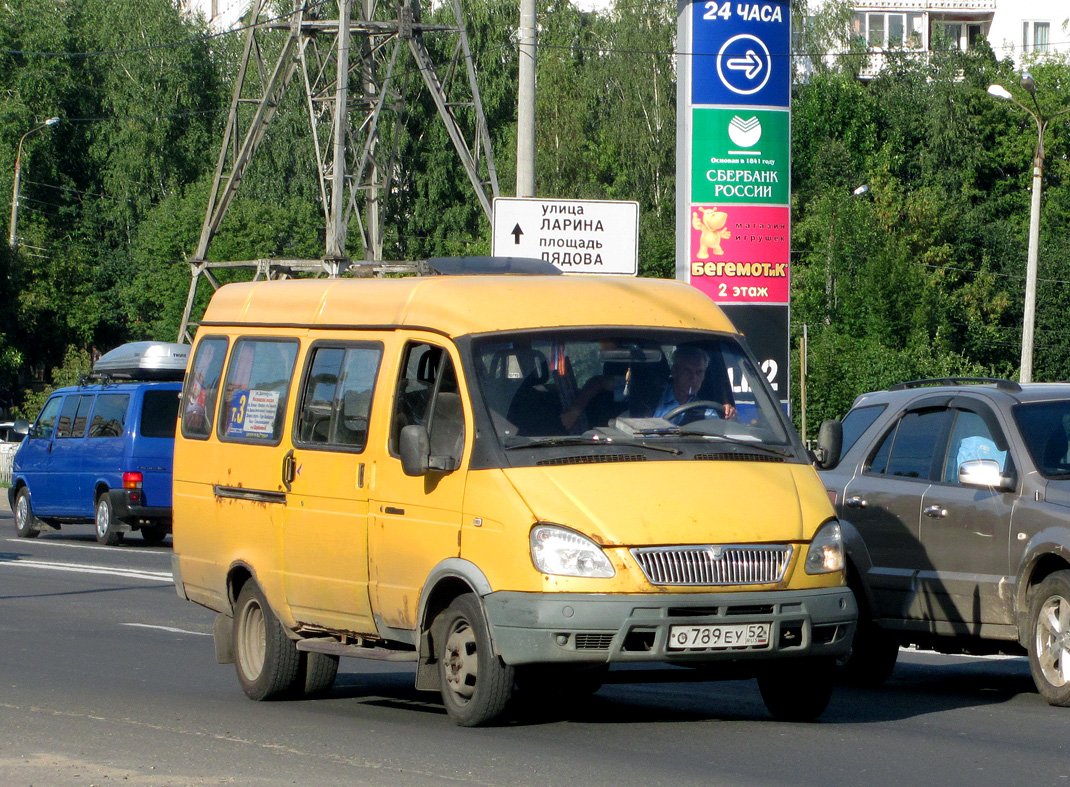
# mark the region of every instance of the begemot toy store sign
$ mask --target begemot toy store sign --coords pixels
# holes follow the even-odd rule
[[[677,197],[677,278],[689,282],[719,304],[730,305],[733,318],[761,327],[762,337],[747,337],[753,350],[776,355],[759,359],[785,406],[789,398],[787,371],[790,281],[790,4],[785,0],[766,2],[737,2],[733,0],[681,2],[678,23],[679,43]]]

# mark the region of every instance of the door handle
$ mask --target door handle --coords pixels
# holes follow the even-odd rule
[[[862,509],[867,506],[867,502],[863,497],[856,496],[845,499],[844,503],[846,507],[856,509]]]
[[[292,482],[295,476],[296,463],[293,449],[289,449],[283,459],[282,466],[282,482],[287,492],[292,491]]]
[[[947,510],[937,505],[932,505],[923,509],[923,513],[930,518],[942,518],[947,516]]]

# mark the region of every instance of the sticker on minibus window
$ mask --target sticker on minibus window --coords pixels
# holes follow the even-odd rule
[[[251,438],[272,439],[279,406],[280,395],[279,391],[259,390],[238,390],[233,395],[226,432],[227,436]]]

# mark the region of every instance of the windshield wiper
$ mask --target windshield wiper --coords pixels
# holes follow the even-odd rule
[[[690,431],[685,429],[681,430],[682,435],[699,437],[720,440],[739,446],[764,452],[774,455],[789,458],[793,457],[794,453],[788,449],[782,449],[769,446],[761,443],[728,436]]]
[[[670,446],[652,445],[642,441],[636,440],[587,437],[580,435],[566,436],[534,438],[525,443],[505,446],[506,451],[527,448],[537,448],[561,446],[592,445],[611,447],[616,446],[636,447],[678,455],[682,454],[683,450]]]

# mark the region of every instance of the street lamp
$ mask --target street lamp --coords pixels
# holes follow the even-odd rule
[[[23,142],[27,136],[43,128],[55,125],[60,122],[60,117],[51,117],[42,124],[31,129],[20,137],[18,145],[14,168],[14,178],[10,225],[9,244],[12,249],[17,248],[17,224],[21,179],[21,152]]]
[[[1020,382],[1031,382],[1032,376],[1037,276],[1037,265],[1044,152],[1044,134],[1051,120],[1070,111],[1064,110],[1045,118],[1035,95],[1035,81],[1031,74],[1024,72],[1019,84],[1031,95],[1035,110],[1018,101],[1001,85],[991,84],[986,91],[994,97],[1011,101],[1031,115],[1036,122],[1038,135],[1036,150],[1033,162],[1033,175],[1028,243],[1027,269],[1021,356]]]

